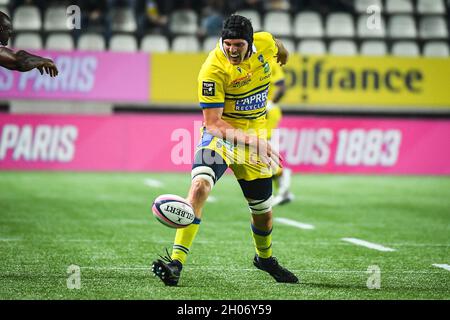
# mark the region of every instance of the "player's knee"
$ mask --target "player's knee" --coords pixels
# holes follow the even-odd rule
[[[216,174],[212,168],[205,166],[201,166],[193,168],[191,173],[192,183],[199,181],[201,181],[202,182],[198,184],[200,185],[204,185],[202,184],[207,183],[209,186],[211,190],[214,185],[216,180]]]
[[[211,186],[209,181],[200,177],[193,180],[191,184],[191,193],[193,194],[194,198],[201,199],[202,199],[206,198],[211,190],[212,186]]]
[[[248,203],[250,211],[253,215],[266,215],[266,213],[269,218],[270,216],[269,214],[272,210],[272,205],[273,197],[271,194],[268,198],[259,200],[249,200]]]

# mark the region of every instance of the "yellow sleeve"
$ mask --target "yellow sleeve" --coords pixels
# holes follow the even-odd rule
[[[224,107],[225,97],[224,87],[225,79],[224,74],[218,65],[218,64],[211,61],[213,57],[210,56],[205,62],[202,67],[199,74],[198,79],[198,97],[200,105],[202,109],[207,108],[217,108]]]
[[[271,63],[271,65],[272,71],[270,89],[269,87],[268,100],[272,100],[274,95],[277,90],[277,85],[283,84],[285,80],[285,75],[283,70],[281,66],[275,61]]]
[[[277,105],[273,105],[273,107],[267,112],[266,121],[266,128],[268,132],[268,140],[271,136],[273,130],[277,128],[281,120],[282,116],[282,112],[279,106]]]
[[[277,55],[278,51],[278,49],[276,45],[274,36],[271,33],[267,32],[258,32],[254,34],[254,42],[257,47],[257,50],[263,52],[265,56],[272,59],[273,57]]]
[[[275,61],[276,62],[272,63],[272,70],[271,83],[275,84],[285,80],[285,76],[284,72],[281,66]]]

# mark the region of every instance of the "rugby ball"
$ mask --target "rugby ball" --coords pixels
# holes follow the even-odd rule
[[[152,207],[152,211],[157,220],[163,224],[169,227],[174,228],[181,228],[185,227],[189,225],[194,221],[195,217],[194,211],[191,205],[183,198],[179,196],[171,194],[165,194],[157,197],[154,201]]]

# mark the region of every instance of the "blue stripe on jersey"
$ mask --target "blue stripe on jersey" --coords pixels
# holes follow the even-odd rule
[[[246,114],[241,114],[237,115],[234,113],[223,113],[223,117],[226,117],[234,119],[240,119],[253,120],[259,118],[264,115],[266,114],[266,110],[264,110],[258,113],[253,113],[248,115]]]
[[[276,85],[280,85],[285,83],[285,81],[286,80],[282,79],[277,81],[273,84]]]
[[[223,108],[225,104],[223,103],[205,103],[201,102],[200,105],[203,109],[206,108]]]

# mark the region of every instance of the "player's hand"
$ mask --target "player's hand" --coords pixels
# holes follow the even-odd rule
[[[59,73],[57,68],[54,62],[50,59],[42,59],[42,61],[37,67],[42,76],[44,73],[44,72],[52,77],[56,77],[58,74]]]
[[[288,50],[286,49],[282,43],[282,42],[277,39],[275,40],[278,50],[278,52],[276,56],[277,62],[279,64],[282,66],[286,64],[288,60],[289,54]]]
[[[258,154],[260,158],[263,163],[270,167],[275,171],[278,167],[282,167],[282,162],[283,160],[281,156],[278,151],[274,150],[268,141],[264,139],[259,139],[258,142]]]
[[[288,57],[289,55],[287,51],[280,51],[276,57],[277,59],[277,63],[278,63],[282,66],[286,64],[288,60]]]

